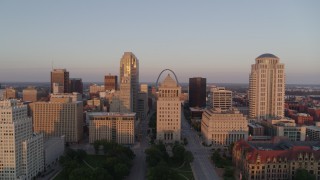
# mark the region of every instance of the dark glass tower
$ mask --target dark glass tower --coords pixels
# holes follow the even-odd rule
[[[206,105],[206,78],[196,77],[192,78],[189,78],[189,106],[192,107],[205,107]]]

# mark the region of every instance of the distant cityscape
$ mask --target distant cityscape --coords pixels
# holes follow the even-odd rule
[[[106,74],[102,83],[82,82],[81,78],[69,78],[73,74],[66,69],[52,69],[50,82],[36,83],[1,83],[0,90],[0,179],[151,179],[212,179],[246,179],[250,180],[273,179],[320,179],[320,85],[286,85],[285,65],[274,54],[263,54],[257,57],[251,67],[248,84],[220,84],[208,83],[205,77],[190,77],[189,83],[179,83],[178,76],[170,69],[165,69],[159,73],[158,79],[150,83],[139,83],[139,59],[131,52],[125,52],[120,60],[119,75]]]

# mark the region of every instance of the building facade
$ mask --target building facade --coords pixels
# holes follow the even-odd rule
[[[317,126],[307,126],[306,129],[306,135],[308,139],[308,140],[315,141],[320,141],[320,124],[319,121]]]
[[[96,112],[90,112],[92,113],[88,113],[89,127],[89,143],[93,143],[97,140],[103,140],[112,141],[116,142],[120,144],[134,144],[135,132],[135,113],[118,113]]]
[[[157,101],[157,140],[166,143],[173,143],[181,140],[181,100],[180,102],[181,87],[168,75],[163,82],[159,85],[159,93]]]
[[[292,142],[286,139],[277,138],[270,141],[247,141],[243,140],[236,142],[233,148],[232,158],[234,164],[241,172],[243,179],[252,180],[293,180],[297,169],[305,169],[311,174],[315,175],[316,179],[320,180],[320,151],[318,150],[320,147],[319,141],[297,142]]]
[[[53,83],[56,83],[60,85],[58,86],[63,86],[63,93],[69,93],[70,89],[69,88],[69,72],[65,69],[53,69],[55,70],[51,71],[51,93],[53,93]]]
[[[10,179],[14,180],[19,179],[32,179],[44,170],[43,140],[43,135],[33,133],[32,128],[32,119],[27,116],[27,106],[20,104],[16,99],[10,99],[12,100],[0,101],[0,179]]]
[[[9,87],[5,89],[3,93],[3,98],[4,100],[9,99],[16,99],[18,97],[18,93],[17,90],[12,87]]]
[[[139,92],[138,94],[137,115],[138,119],[143,120],[145,120],[147,118],[148,108],[148,94],[144,92]]]
[[[209,107],[212,108],[219,108],[223,110],[226,110],[231,108],[232,106],[232,91],[227,90],[223,87],[215,87],[210,89],[209,98]]]
[[[122,57],[120,63],[120,112],[137,112],[137,102],[139,87],[139,61],[136,57],[132,52],[125,52]]]
[[[256,123],[259,124],[264,127],[264,131],[266,136],[284,136],[288,137],[291,141],[305,141],[306,137],[306,126],[297,126],[294,120],[287,118],[281,118],[277,119],[271,119],[261,120],[257,120]]]
[[[266,117],[284,117],[284,107],[285,85],[285,71],[284,64],[279,62],[279,58],[272,54],[263,54],[256,58],[256,63],[251,66],[251,71],[249,79],[249,117],[253,118]]]
[[[23,101],[28,101],[35,102],[39,100],[40,98],[40,94],[36,88],[32,87],[27,87],[27,88],[23,90],[22,95],[23,93]]]
[[[192,77],[194,78],[189,78],[189,106],[192,107],[206,107],[206,78],[198,77]]]
[[[76,92],[82,94],[83,92],[83,83],[81,78],[70,78],[69,81],[70,93]]]
[[[34,131],[39,133],[43,133],[46,140],[52,137],[60,137],[64,135],[66,142],[71,143],[75,143],[80,141],[83,135],[83,127],[84,123],[83,118],[83,102],[76,100],[72,93],[69,98],[67,94],[62,95],[52,96],[49,102],[37,102],[30,104],[31,113],[33,118],[33,123]]]
[[[235,108],[227,110],[222,110],[217,108],[215,109],[209,109],[205,111],[202,115],[201,128],[201,133],[204,139],[204,141],[207,145],[211,145],[211,144],[215,147],[223,147],[228,146],[232,143],[241,139],[248,139],[248,123],[246,118]]]
[[[105,90],[110,90],[108,91],[114,90],[118,90],[118,76],[114,75],[109,75],[111,74],[107,75],[104,78],[104,82]]]

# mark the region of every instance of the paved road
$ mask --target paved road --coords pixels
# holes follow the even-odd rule
[[[210,148],[203,147],[201,143],[201,138],[199,138],[198,134],[199,133],[194,130],[191,129],[190,126],[186,120],[184,116],[183,109],[182,112],[182,137],[186,137],[188,141],[188,146],[187,144],[186,149],[192,152],[194,157],[194,161],[191,165],[194,176],[196,180],[217,180],[221,179],[217,174],[214,169],[214,167],[209,158],[212,153],[210,152]]]
[[[130,171],[130,173],[126,180],[142,180],[146,179],[146,173],[147,169],[146,160],[146,156],[144,152],[145,150],[148,146],[147,132],[149,119],[151,116],[153,112],[146,118],[146,120],[141,120],[140,132],[141,136],[140,137],[140,142],[137,142],[132,148],[136,156],[134,160],[133,161],[133,165]]]

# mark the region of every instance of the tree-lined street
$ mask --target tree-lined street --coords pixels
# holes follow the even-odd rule
[[[214,167],[210,160],[211,153],[209,148],[203,147],[201,143],[201,139],[199,137],[197,132],[191,128],[184,116],[183,110],[182,109],[181,117],[182,117],[181,121],[182,131],[182,137],[183,137],[187,138],[188,142],[186,149],[192,152],[194,157],[194,161],[191,165],[195,179],[198,180],[210,180],[214,179],[216,180],[221,179],[217,174],[214,169]]]

